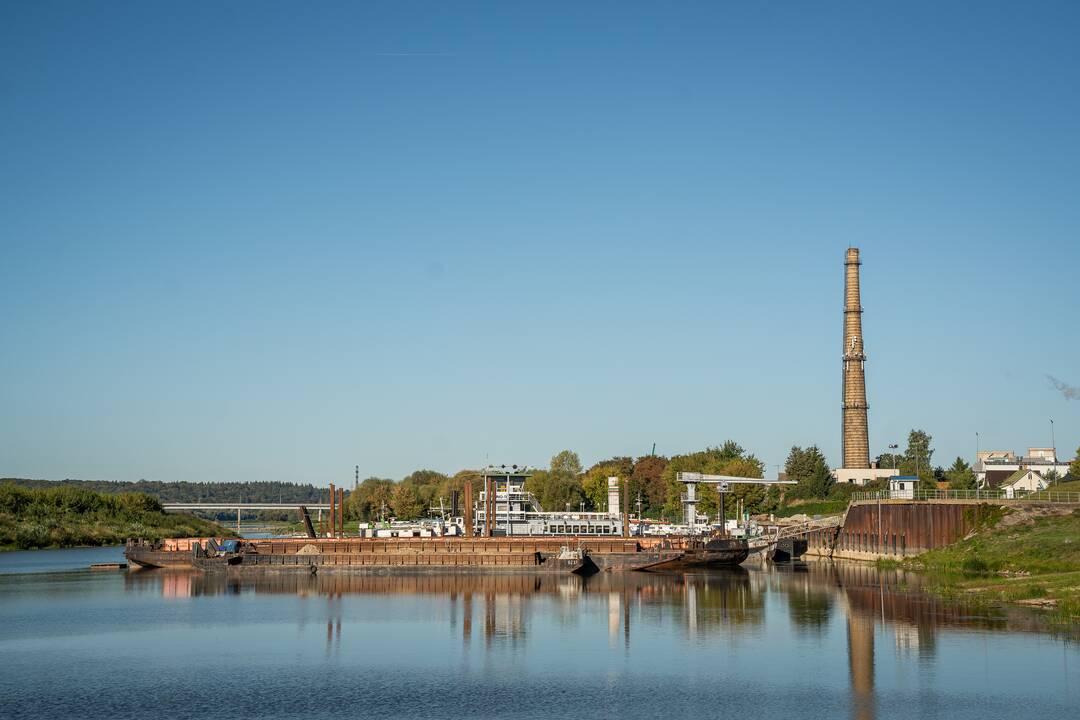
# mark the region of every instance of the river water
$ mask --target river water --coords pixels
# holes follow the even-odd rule
[[[172,571],[92,572],[85,566],[118,558],[119,548],[0,554],[0,716],[8,718],[482,718],[980,718],[1073,718],[1080,714],[1080,630],[1050,626],[1036,610],[987,611],[941,602],[920,591],[917,578],[860,565],[819,562],[692,575],[602,574],[589,579],[552,575],[417,575],[401,576],[293,575],[239,579]]]

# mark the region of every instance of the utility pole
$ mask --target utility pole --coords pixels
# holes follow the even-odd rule
[[[1054,423],[1053,419],[1050,419],[1050,424],[1052,440],[1052,449],[1055,466],[1057,462],[1056,449],[1056,441],[1054,427]]]

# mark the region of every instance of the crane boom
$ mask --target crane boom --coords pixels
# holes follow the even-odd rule
[[[768,480],[760,478],[750,478],[689,472],[677,472],[677,481],[685,484],[687,491],[682,498],[684,510],[684,522],[692,531],[697,523],[697,517],[696,508],[698,500],[697,495],[697,485],[702,484],[715,484],[720,495],[720,515],[723,519],[724,494],[730,491],[730,486],[735,484],[750,485],[796,485],[797,481]]]
[[[732,484],[795,485],[797,481],[770,480],[759,478],[752,478],[707,474],[692,472],[677,472],[677,481],[685,483],[699,483],[716,484],[727,483]]]

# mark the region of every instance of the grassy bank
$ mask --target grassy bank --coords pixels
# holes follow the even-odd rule
[[[776,510],[773,514],[777,517],[788,517],[798,514],[803,514],[813,517],[817,515],[833,515],[843,513],[848,505],[848,500],[814,500],[810,501],[797,501]]]
[[[995,524],[983,528],[970,537],[946,548],[931,551],[903,563],[904,567],[926,573],[939,592],[946,595],[965,596],[993,602],[1010,602],[1052,608],[1059,617],[1072,621],[1080,621],[1080,510],[1047,516],[1022,509],[1003,513]]]
[[[231,531],[215,523],[199,519],[189,515],[164,513],[159,501],[147,495],[138,493],[107,494],[66,486],[29,489],[5,483],[0,485],[0,550],[51,548],[121,544],[128,538],[159,539],[169,537],[233,535]]]

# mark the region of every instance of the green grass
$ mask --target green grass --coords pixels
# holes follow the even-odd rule
[[[844,500],[820,500],[788,505],[777,510],[774,513],[776,517],[788,517],[798,514],[805,514],[811,517],[815,515],[829,515],[843,513],[846,509],[848,505],[848,501]]]
[[[128,537],[156,540],[168,537],[203,536],[233,536],[233,532],[215,523],[184,514],[170,514],[163,511],[160,503],[153,497],[139,493],[105,494],[68,486],[29,489],[6,483],[0,485],[0,549],[5,550],[111,545],[123,543]]]
[[[1027,499],[1037,499],[1047,494],[1066,493],[1080,493],[1080,481],[1072,481],[1057,483],[1050,486],[1047,491],[1031,494]]]
[[[1068,515],[1036,519],[1032,522],[1004,526],[1000,522],[1005,512],[984,519],[984,527],[973,536],[945,548],[931,551],[903,563],[905,567],[926,572],[940,594],[969,597],[991,601],[1013,602],[1038,601],[1054,608],[1056,616],[1071,622],[1080,620],[1080,509]]]

